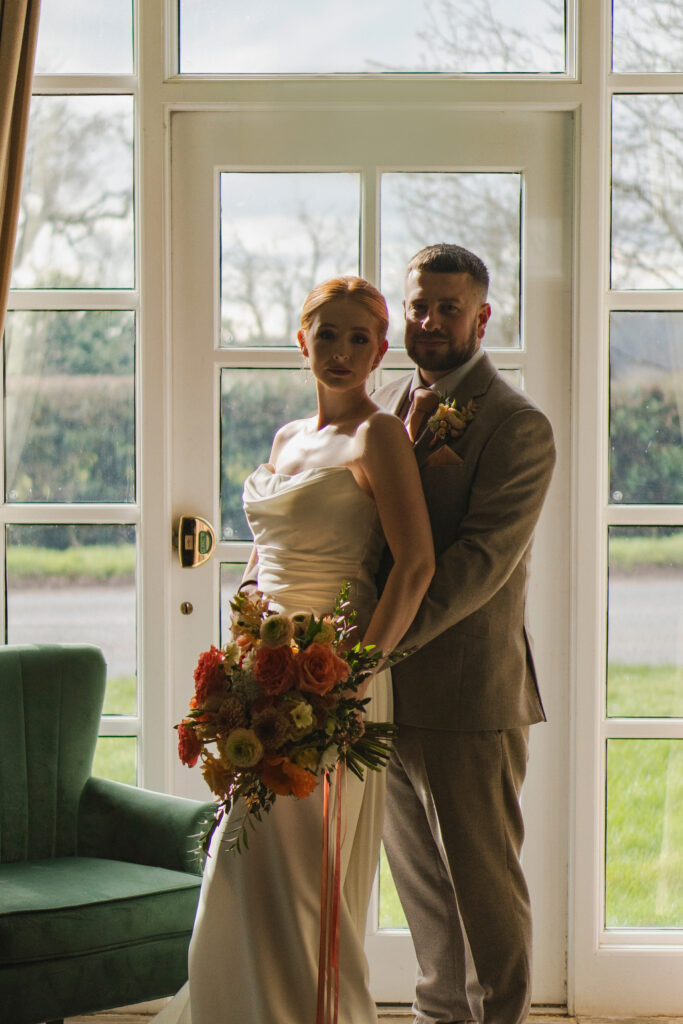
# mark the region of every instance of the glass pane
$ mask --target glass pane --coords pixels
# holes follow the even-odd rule
[[[565,0],[526,0],[523,5],[504,0],[422,0],[397,6],[394,0],[348,0],[344,5],[327,0],[298,0],[294,5],[275,0],[249,6],[231,4],[227,15],[224,0],[179,0],[180,71],[187,74],[372,73],[392,72],[515,73],[565,72]]]
[[[380,852],[379,873],[379,929],[407,929],[408,925],[396,889],[383,845]]]
[[[136,678],[136,600],[135,583],[136,561],[135,530],[134,526],[65,524],[59,525],[12,525],[6,527],[7,561],[7,643],[92,643],[102,648],[107,664],[107,678],[115,684],[106,696],[109,713],[135,714],[137,706],[135,687],[129,683]]]
[[[133,72],[133,30],[132,26],[133,0],[42,0],[35,71],[39,74],[128,74]]]
[[[274,434],[279,427],[293,419],[312,414],[316,407],[316,393],[311,377],[308,381],[303,370],[272,370],[224,369],[221,374],[221,535],[223,540],[251,540],[251,535],[244,516],[241,499],[243,483],[247,475],[260,464],[268,461]]]
[[[683,448],[681,426],[681,412],[683,408],[683,312],[612,312],[610,319],[610,494],[612,503],[679,504],[683,502]]]
[[[491,281],[489,299],[493,309],[485,340],[487,347],[515,347],[520,345],[520,248],[522,175],[517,173],[427,173],[402,172],[383,174],[381,181],[381,285],[390,309],[390,345],[402,345],[403,325],[403,284],[406,265],[418,250],[444,237],[475,252],[487,265]]]
[[[524,379],[522,370],[518,369],[500,369],[499,371],[501,375],[510,385],[524,391]]]
[[[613,70],[619,73],[683,72],[683,24],[681,20],[680,0],[612,0],[613,14]]]
[[[220,567],[220,644],[223,645],[233,639],[230,630],[230,608],[229,604],[241,583],[246,563],[230,562],[221,562]]]
[[[664,527],[612,527],[609,531],[608,699],[607,706],[608,715],[618,717],[683,717],[683,529]]]
[[[134,368],[135,316],[129,311],[52,312],[16,311],[7,314],[5,337],[5,399],[6,491],[9,502],[131,502],[135,500]]]
[[[137,740],[133,737],[123,737],[108,736],[99,738],[96,748],[92,772],[94,776],[113,780],[131,785],[137,785]]]
[[[683,289],[683,154],[683,94],[655,95],[614,96],[612,108],[612,225],[611,280],[614,289]]]
[[[607,743],[606,922],[607,928],[683,928],[683,743],[679,740],[614,740]]]
[[[129,96],[34,96],[32,100],[11,287],[16,288],[129,288],[134,286],[133,163],[133,98]]]
[[[221,174],[221,346],[245,345],[254,346],[295,345],[302,303],[312,287],[324,279],[339,275],[359,273],[360,176],[352,173],[225,173]]]

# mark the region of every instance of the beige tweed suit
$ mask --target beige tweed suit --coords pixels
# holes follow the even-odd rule
[[[459,406],[473,400],[476,414],[460,438],[441,444],[427,426],[414,443],[432,526],[437,561],[434,578],[402,646],[416,650],[393,668],[395,716],[400,732],[390,770],[385,846],[415,943],[419,966],[414,1010],[417,1024],[442,1024],[474,1018],[485,1024],[520,1024],[530,1004],[531,928],[528,892],[519,861],[524,831],[518,799],[526,770],[528,725],[545,719],[524,617],[531,541],[553,471],[555,452],[550,422],[529,398],[507,384],[484,353],[454,388]],[[378,389],[372,398],[386,410],[405,416],[412,375]]]

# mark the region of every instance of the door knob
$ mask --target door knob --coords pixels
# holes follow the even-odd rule
[[[180,564],[182,568],[196,568],[206,563],[214,553],[216,542],[214,529],[210,523],[201,517],[181,515],[178,522],[177,534],[173,538],[177,547]]]

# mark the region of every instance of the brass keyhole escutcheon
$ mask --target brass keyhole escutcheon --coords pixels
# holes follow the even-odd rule
[[[193,606],[191,602],[186,601],[181,603],[180,610],[183,615],[188,615],[192,614],[193,610]]]

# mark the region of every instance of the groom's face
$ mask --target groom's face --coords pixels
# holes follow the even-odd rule
[[[405,321],[405,346],[408,354],[423,372],[423,377],[431,383],[467,361],[479,348],[491,311],[481,290],[468,273],[439,273],[411,270],[406,278],[404,307]]]

